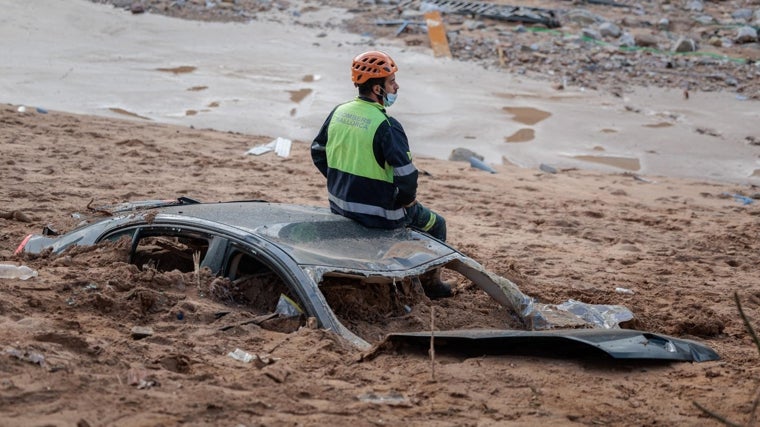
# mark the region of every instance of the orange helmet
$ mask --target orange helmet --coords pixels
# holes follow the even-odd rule
[[[352,81],[358,85],[363,83],[372,78],[381,78],[386,77],[398,71],[396,64],[386,53],[379,51],[368,51],[357,56],[353,59],[352,68]]]

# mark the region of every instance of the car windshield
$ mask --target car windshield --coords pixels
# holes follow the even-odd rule
[[[453,252],[450,248],[431,239],[423,238],[408,230],[388,230],[368,229],[356,223],[342,221],[338,223],[322,222],[308,222],[277,224],[258,230],[262,235],[275,241],[285,248],[301,265],[327,265],[352,269],[393,271],[406,270],[434,261]]]

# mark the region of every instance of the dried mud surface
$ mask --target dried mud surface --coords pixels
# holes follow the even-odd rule
[[[170,271],[141,270],[125,262],[125,248],[117,243],[71,251],[61,256],[13,256],[13,251],[27,233],[38,233],[46,226],[62,232],[73,228],[92,205],[187,196],[206,201],[255,199],[325,206],[324,180],[311,163],[308,143],[295,141],[290,157],[242,155],[248,149],[272,138],[51,112],[19,114],[13,106],[0,105],[0,262],[31,265],[40,275],[27,281],[0,279],[0,318],[3,353],[0,357],[0,419],[4,425],[154,426],[165,425],[538,425],[718,425],[694,405],[694,401],[741,423],[749,420],[760,373],[757,351],[737,313],[733,298],[736,291],[755,326],[760,318],[760,283],[756,272],[760,259],[760,201],[743,206],[731,194],[753,195],[757,188],[728,184],[566,170],[554,174],[502,165],[491,175],[459,162],[420,159],[422,200],[448,218],[450,243],[498,274],[512,279],[529,295],[549,304],[573,299],[593,303],[625,305],[634,312],[636,328],[701,341],[715,349],[723,359],[714,362],[658,364],[587,359],[564,359],[541,355],[467,356],[437,352],[434,366],[425,353],[385,351],[370,359],[326,331],[306,328],[291,330],[248,322],[257,314],[210,291],[214,278]],[[475,324],[490,319],[508,320],[481,291],[463,278],[459,281],[453,299],[418,303],[408,317],[395,319],[398,324],[426,325],[434,305],[438,326]],[[244,363],[227,356],[237,349],[259,356],[256,363]],[[154,334],[140,340],[133,337],[133,327],[149,327]],[[368,317],[362,307],[350,306],[346,316]],[[615,292],[618,287],[632,290],[632,295]],[[377,325],[367,333],[382,334]]]

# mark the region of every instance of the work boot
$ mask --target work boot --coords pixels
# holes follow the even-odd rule
[[[426,296],[431,299],[447,298],[453,296],[452,288],[452,284],[444,281],[441,278],[441,273],[442,269],[439,268],[425,274],[420,277],[423,289]]]

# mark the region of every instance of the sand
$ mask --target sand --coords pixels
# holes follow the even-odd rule
[[[573,299],[589,303],[626,305],[635,315],[634,328],[699,341],[717,350],[722,360],[702,363],[652,363],[556,358],[549,355],[461,356],[438,352],[433,371],[427,354],[385,352],[370,360],[329,332],[306,328],[285,334],[251,324],[220,330],[232,320],[244,318],[246,307],[230,305],[197,291],[190,274],[141,271],[125,262],[123,247],[100,246],[55,257],[13,256],[13,251],[25,236],[48,227],[62,232],[77,226],[90,203],[98,205],[134,200],[187,196],[206,201],[253,199],[327,206],[324,180],[311,163],[308,139],[295,138],[289,157],[244,155],[247,150],[282,135],[195,128],[182,124],[72,113],[51,108],[44,114],[31,109],[19,114],[20,99],[0,106],[0,262],[32,266],[40,275],[27,281],[0,279],[0,345],[0,424],[17,426],[304,425],[666,425],[719,425],[694,404],[705,406],[738,423],[749,422],[760,376],[758,351],[746,330],[733,299],[736,292],[753,326],[760,322],[760,238],[758,188],[749,182],[636,173],[625,169],[606,171],[559,167],[554,173],[507,163],[493,165],[494,175],[465,164],[419,155],[415,162],[422,171],[419,199],[448,218],[449,243],[497,274],[513,279],[527,295],[551,304]],[[449,316],[463,317],[493,309],[483,292],[461,277],[454,298],[431,303]],[[228,356],[237,349],[260,356],[269,363],[245,363]],[[151,337],[133,338],[134,327],[151,328]],[[213,314],[229,310],[226,320]],[[745,205],[739,195],[755,200]]]

